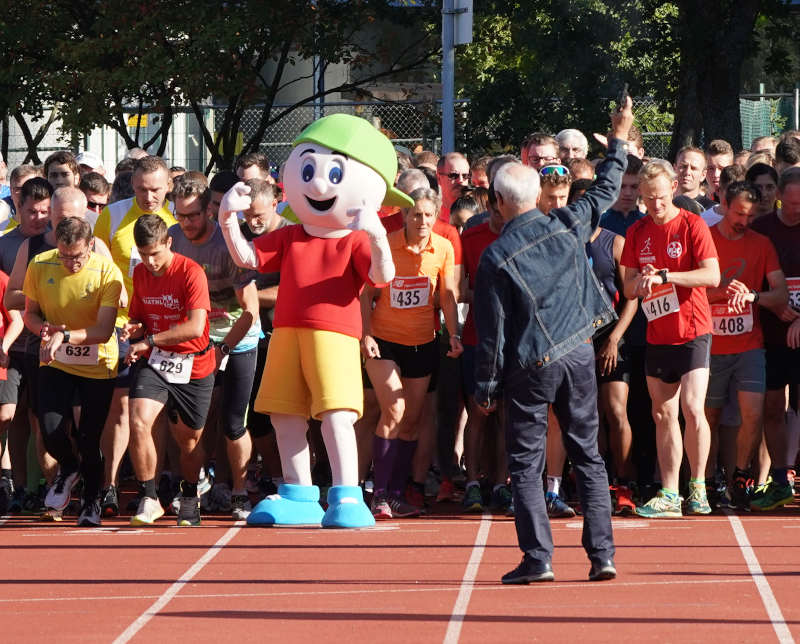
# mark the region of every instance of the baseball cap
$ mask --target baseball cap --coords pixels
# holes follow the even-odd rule
[[[99,156],[89,151],[83,151],[77,155],[76,162],[80,165],[84,165],[90,167],[94,171],[100,169],[104,170],[103,163]]]

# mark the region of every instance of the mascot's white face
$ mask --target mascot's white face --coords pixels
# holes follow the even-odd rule
[[[313,142],[302,142],[293,149],[284,169],[284,187],[290,207],[302,224],[334,230],[346,228],[353,218],[353,209],[368,208],[377,211],[380,207],[386,192],[386,183],[380,175],[369,167],[353,159]]]

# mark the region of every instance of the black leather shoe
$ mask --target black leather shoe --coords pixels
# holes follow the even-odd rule
[[[503,584],[528,584],[532,582],[545,582],[554,580],[554,574],[550,563],[536,560],[525,555],[519,565],[513,570],[505,574],[501,579]]]
[[[589,581],[600,581],[614,579],[617,575],[616,569],[612,559],[605,559],[592,562],[592,565],[589,574]]]

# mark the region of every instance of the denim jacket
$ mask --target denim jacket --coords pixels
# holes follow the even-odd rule
[[[482,253],[476,277],[473,312],[479,339],[475,360],[476,402],[483,405],[494,401],[501,395],[504,378],[518,370],[544,368],[587,340],[600,328],[616,319],[616,314],[588,262],[585,248],[602,214],[616,201],[627,160],[622,140],[612,139],[605,159],[597,168],[595,182],[578,201],[563,208],[555,209],[546,214],[536,209],[524,213],[505,224],[500,236]]]

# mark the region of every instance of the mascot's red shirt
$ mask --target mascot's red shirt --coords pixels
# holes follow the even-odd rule
[[[371,263],[371,250],[367,235],[362,231],[354,231],[344,237],[336,238],[322,238],[309,235],[300,224],[281,228],[253,240],[258,262],[258,270],[262,272],[280,272],[280,294],[275,307],[273,327],[302,327],[337,332],[360,339],[362,334],[361,314],[358,297],[365,282],[370,282],[368,274]]]

